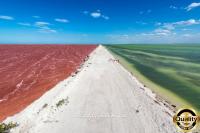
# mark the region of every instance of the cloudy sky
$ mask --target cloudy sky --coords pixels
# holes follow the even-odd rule
[[[0,0],[0,43],[200,43],[200,0]]]

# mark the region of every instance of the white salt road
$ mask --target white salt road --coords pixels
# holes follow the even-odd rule
[[[20,113],[7,119],[6,122],[15,121],[20,125],[11,132],[15,133],[172,133],[177,131],[172,121],[172,117],[173,113],[161,103],[155,101],[155,96],[149,89],[145,88],[128,72],[117,62],[114,61],[114,58],[104,47],[100,46],[90,55],[90,58],[83,66],[79,73],[75,76],[67,79],[59,83],[59,84],[49,91],[39,99],[33,103]],[[66,99],[65,104],[58,107],[55,105],[60,100],[68,98],[68,103]],[[48,104],[47,107],[43,105]]]

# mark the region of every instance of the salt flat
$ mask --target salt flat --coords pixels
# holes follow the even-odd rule
[[[155,94],[138,82],[129,72],[125,70],[103,46],[99,46],[90,56],[89,60],[85,63],[79,73],[61,82],[48,92],[29,106],[23,111],[13,117],[7,118],[5,122],[13,121],[19,123],[18,127],[12,130],[13,133],[87,133],[172,133],[177,131],[172,121],[173,113],[160,102],[156,101]],[[56,105],[61,99],[67,99],[64,104],[58,107]]]

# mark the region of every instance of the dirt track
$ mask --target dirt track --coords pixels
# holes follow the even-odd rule
[[[128,72],[122,67],[104,47],[100,46],[92,53],[91,57],[82,68],[81,72],[76,75],[65,80],[52,89],[39,99],[36,101],[23,111],[15,116],[6,120],[7,121],[16,121],[21,125],[12,131],[14,133],[18,132],[27,133],[61,133],[65,132],[70,133],[172,133],[177,131],[172,121],[172,117],[173,113],[161,103],[155,99],[155,95],[141,84]],[[55,106],[59,101],[68,98],[66,103],[59,107]],[[44,107],[45,103],[48,105]]]

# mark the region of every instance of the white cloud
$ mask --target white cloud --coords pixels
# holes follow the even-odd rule
[[[167,29],[170,30],[174,30],[175,28],[175,26],[173,24],[169,23],[165,23],[165,25],[164,23],[162,27]]]
[[[57,31],[52,29],[39,29],[38,31],[42,33],[57,33]]]
[[[140,35],[145,36],[151,36],[158,37],[169,36],[177,34],[175,33],[170,30],[161,28],[159,28],[155,29],[155,30],[151,32],[145,33],[140,34]]]
[[[102,18],[106,19],[104,20],[109,20],[110,18],[108,16],[102,15]]]
[[[37,19],[42,17],[38,16],[32,16],[33,18],[37,18]]]
[[[178,9],[176,6],[170,5],[170,7],[168,8],[173,9]]]
[[[200,24],[200,20],[190,19],[189,20],[181,21],[174,22],[168,23],[161,23],[159,22],[154,24],[157,26],[158,26],[158,28],[151,32],[147,33],[143,33],[142,35],[149,36],[161,36],[159,37],[164,36],[172,36],[176,35],[175,31],[176,31],[175,29],[179,27],[183,28],[185,29],[181,29],[182,31],[186,31],[189,29],[186,29],[185,27],[193,25],[197,25]]]
[[[57,31],[49,27],[51,24],[47,22],[35,22],[34,24],[28,23],[20,23],[22,22],[18,23],[19,25],[26,26],[30,26],[37,27],[37,30],[42,33],[56,33]]]
[[[51,24],[47,22],[35,22],[34,26],[35,25],[37,28],[38,26],[38,31],[42,33],[57,33],[57,31],[49,27]]]
[[[56,33],[57,31],[46,26],[42,27],[40,27],[38,31],[42,33]]]
[[[193,35],[189,34],[183,34],[183,37],[191,37]]]
[[[40,27],[47,26],[51,24],[47,22],[46,22],[35,22],[35,26]]]
[[[143,33],[140,35],[147,36],[154,36],[156,34],[152,33]]]
[[[101,13],[99,12],[92,12],[91,15],[93,18],[100,18],[101,17]]]
[[[187,26],[196,25],[200,24],[200,20],[190,19],[189,20],[181,21],[174,22],[170,23],[165,23],[161,24],[162,27],[169,30],[173,30],[178,27],[183,27]]]
[[[7,20],[14,20],[14,18],[10,16],[8,16],[0,15],[0,19]]]
[[[194,3],[196,2],[192,3],[185,8],[188,12],[189,11],[195,8],[200,7],[200,2],[198,3]]]
[[[189,25],[193,25],[200,24],[200,20],[190,19],[189,20],[183,21],[181,21],[173,23],[175,25],[185,26]]]
[[[191,29],[183,28],[185,29],[181,29],[184,31],[191,31]]]
[[[31,26],[31,24],[29,23],[23,23],[22,22],[18,23],[19,25],[26,26]]]
[[[186,29],[188,26],[197,25],[199,24],[200,26],[200,20],[190,19],[189,20],[173,22],[169,23],[162,23],[158,22],[154,25],[159,27],[153,31],[148,32],[139,34],[134,37],[138,37],[143,41],[149,38],[150,40],[148,41],[151,41],[151,39],[155,41],[155,39],[159,39],[164,42],[165,41],[169,42],[171,41],[178,42],[190,41],[192,40],[186,40],[190,38],[190,39],[193,38],[197,40],[197,35],[185,33],[186,34],[180,34],[184,31],[192,30],[190,29]],[[176,28],[179,28],[177,27],[183,28],[181,33],[177,34],[176,32]],[[146,37],[141,37],[144,36]]]
[[[96,18],[102,18],[106,20],[109,20],[110,18],[110,17],[101,13],[101,10],[97,10],[93,12],[85,11],[83,11],[84,16],[85,15],[88,15],[88,13],[91,17]]]
[[[172,32],[170,30],[164,29],[159,29],[161,28],[154,30],[155,35],[159,35],[166,36],[171,34]]]
[[[157,22],[156,21],[155,26],[159,26],[163,24],[161,22]]]
[[[129,35],[125,34],[124,34],[121,36],[128,39],[129,37]]]
[[[63,23],[68,23],[69,21],[70,20],[57,18],[56,17],[55,21]]]
[[[162,29],[158,28],[160,29],[156,29],[155,32],[156,33],[167,33],[168,34],[172,32],[170,30]]]

